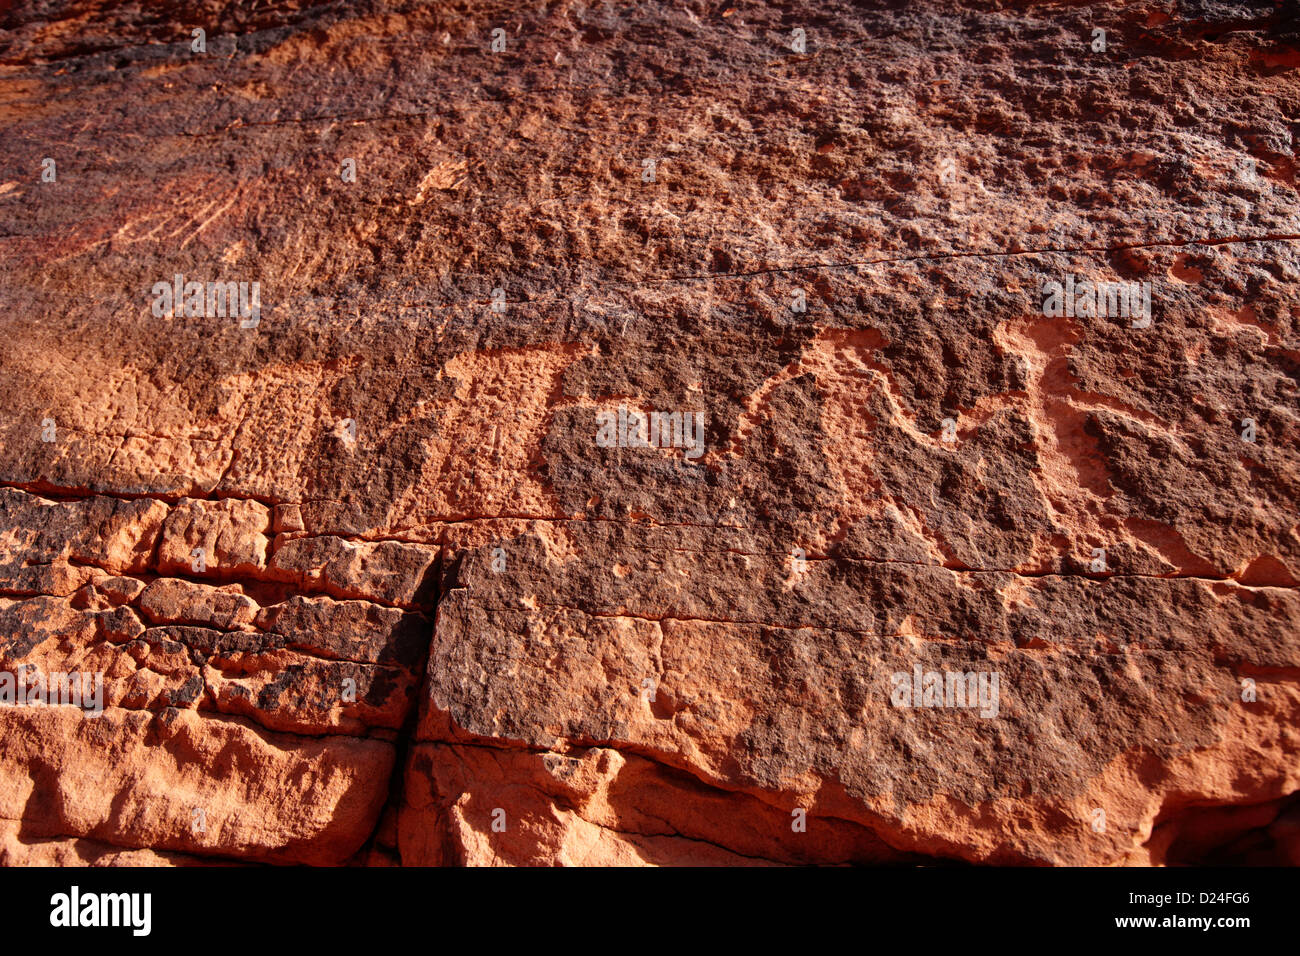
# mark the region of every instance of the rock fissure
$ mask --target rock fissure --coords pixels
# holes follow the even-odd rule
[[[1294,864],[1299,861],[1300,483],[1300,217],[1293,103],[1300,102],[1300,30],[1280,6],[1177,0],[1154,12],[1115,2],[821,4],[815,13],[781,0],[715,9],[661,2],[512,9],[503,39],[492,3],[209,10],[205,50],[171,14],[106,2],[52,6],[20,2],[0,14],[0,118],[7,131],[0,197],[6,280],[0,284],[0,675],[102,674],[104,714],[89,720],[74,706],[0,706],[0,863],[550,864]],[[618,405],[668,424],[653,450],[606,427]],[[213,317],[152,292],[179,275],[204,285]],[[671,432],[674,416],[699,414],[699,459]],[[216,298],[258,287],[258,322]]]

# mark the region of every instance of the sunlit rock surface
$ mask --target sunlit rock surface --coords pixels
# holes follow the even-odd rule
[[[11,3],[0,12],[0,673],[15,675],[0,715],[0,862],[11,864],[315,864],[1300,863],[1300,206],[1296,194],[1300,25],[1292,5],[1271,2],[1057,3],[470,3],[422,5]],[[63,674],[99,675],[77,708],[20,700]],[[637,416],[655,414],[660,443],[639,448]],[[1119,294],[1090,303],[1086,283],[1124,283]]]

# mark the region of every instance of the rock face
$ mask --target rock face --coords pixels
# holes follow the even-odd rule
[[[0,324],[0,860],[4,863],[600,864],[929,863],[1138,864],[1228,862],[1300,864],[1300,230],[1300,19],[1293,4],[1268,2],[771,4],[719,3],[151,4],[90,1],[0,5]]]

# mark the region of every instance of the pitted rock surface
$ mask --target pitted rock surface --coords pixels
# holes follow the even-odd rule
[[[1043,3],[578,3],[124,4],[88,1],[5,4],[0,14],[0,324],[0,675],[102,674],[102,715],[42,704],[0,705],[0,862],[117,865],[257,863],[357,864],[1300,863],[1300,199],[1300,15],[1290,2]],[[1045,314],[1045,282],[1149,283],[1151,315]],[[618,408],[702,422],[700,447],[611,447],[597,437]],[[158,306],[174,279],[259,285],[258,316]],[[996,675],[997,699],[945,707],[897,698],[933,673]]]

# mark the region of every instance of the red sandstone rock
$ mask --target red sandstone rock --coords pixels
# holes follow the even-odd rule
[[[1177,0],[1157,9],[1118,4],[551,4],[528,9],[470,0],[445,5],[127,7],[99,1],[55,7],[16,3],[0,12],[0,237],[5,345],[0,356],[0,676],[100,675],[103,692],[74,706],[0,705],[0,863],[118,865],[241,862],[336,864],[1300,863],[1300,517],[1300,209],[1295,188],[1300,24],[1284,3]],[[1116,315],[1044,314],[1044,282],[1150,282],[1151,324]],[[699,451],[602,444],[603,415],[619,410],[704,415]],[[258,320],[154,309],[177,273],[188,281],[260,283]],[[928,674],[973,674],[974,706],[926,706]]]

